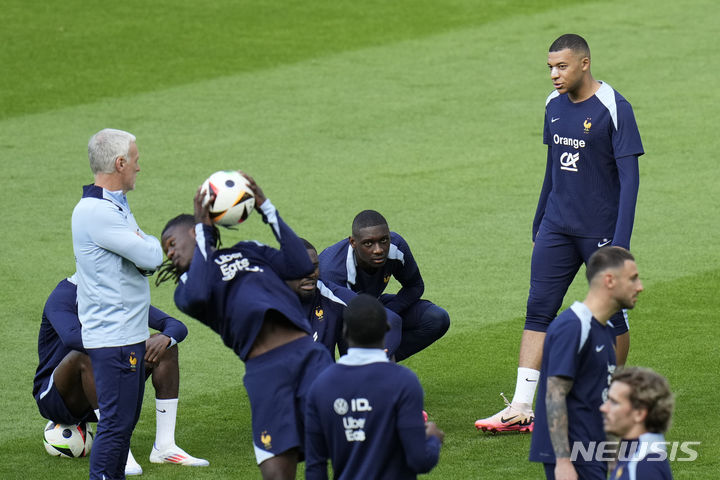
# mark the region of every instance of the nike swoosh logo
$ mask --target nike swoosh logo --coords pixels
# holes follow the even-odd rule
[[[595,347],[595,351],[597,352],[601,352],[604,349],[605,345],[599,345]]]
[[[560,117],[555,117],[557,118],[553,117],[555,118],[551,118],[551,123],[555,123],[556,121],[560,120]]]
[[[162,410],[156,408],[157,411],[161,413],[166,413],[168,412],[164,409]]]
[[[598,242],[597,246],[600,248],[607,245],[612,241],[611,239],[609,240],[603,239],[603,241]]]
[[[536,379],[532,379],[526,378],[525,381],[530,382],[537,382],[537,380]]]
[[[507,423],[506,427],[516,426],[514,425],[523,426],[528,426],[532,424],[534,420],[534,417],[527,417],[523,420],[518,420],[512,423],[508,423],[512,420],[518,417],[518,415],[513,416],[506,419],[502,417],[501,417],[500,421],[503,423]]]

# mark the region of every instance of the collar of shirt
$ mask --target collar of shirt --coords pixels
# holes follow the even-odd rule
[[[640,443],[638,450],[634,457],[637,459],[642,459],[651,454],[659,454],[666,451],[665,439],[663,434],[647,432],[645,434],[641,434],[638,439]]]
[[[338,360],[338,364],[353,366],[367,365],[371,363],[388,362],[387,355],[383,349],[355,348],[349,348],[347,354],[343,356]]]
[[[592,321],[593,315],[590,309],[583,302],[575,301],[571,306],[572,309],[578,317],[588,322]]]
[[[124,194],[122,190],[112,191],[105,189],[103,189],[106,196],[108,198],[115,203],[128,209],[130,208],[128,204],[126,195]]]
[[[353,288],[351,287],[356,284],[357,272],[356,262],[352,246],[348,243],[346,258],[347,284],[348,288]]]

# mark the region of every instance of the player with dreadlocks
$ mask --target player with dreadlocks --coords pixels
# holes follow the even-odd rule
[[[271,228],[280,245],[280,250],[252,241],[240,242],[229,248],[216,248],[219,237],[209,214],[208,202],[203,202],[206,192],[199,188],[194,197],[194,225],[185,217],[176,217],[164,229],[161,240],[164,252],[174,267],[170,276],[180,275],[174,297],[177,308],[215,330],[245,364],[244,384],[250,399],[254,449],[262,478],[295,479],[297,464],[303,457],[303,444],[305,401],[310,384],[332,361],[326,348],[312,339],[310,326],[297,296],[284,281],[305,277],[313,272],[314,267],[301,240],[280,217],[276,209],[251,177],[245,175],[256,198],[256,209]]]
[[[168,238],[169,242],[168,248],[163,247],[166,255],[171,247],[174,249],[177,241],[174,237],[171,240],[171,236],[168,232],[176,228],[186,228],[189,234],[192,238],[191,242],[194,249],[194,231],[196,222],[194,216],[190,214],[180,214],[167,222],[162,232],[161,238],[164,239]],[[171,279],[177,284],[180,278],[180,274],[170,257],[167,257],[158,269],[155,281],[155,285],[157,286]],[[214,229],[214,236],[216,240],[213,246],[216,249],[222,245],[219,228],[214,224],[210,227]],[[189,238],[181,235],[180,242]]]

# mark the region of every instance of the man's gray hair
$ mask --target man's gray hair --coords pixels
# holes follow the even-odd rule
[[[128,156],[130,145],[136,141],[136,137],[125,131],[107,128],[100,131],[91,137],[88,144],[88,155],[91,169],[93,174],[102,173],[113,173],[115,170],[115,160],[119,157],[124,157],[129,160]]]

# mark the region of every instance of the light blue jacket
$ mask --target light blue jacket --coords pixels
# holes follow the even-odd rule
[[[120,191],[109,191],[95,185],[83,186],[83,196],[72,213],[72,234],[77,276],[78,315],[82,326],[82,338],[85,349],[129,345],[144,341],[149,337],[148,314],[150,303],[149,284],[145,274],[155,271],[162,262],[163,256],[161,245],[157,238],[146,234],[140,230],[131,212],[125,195]]]

